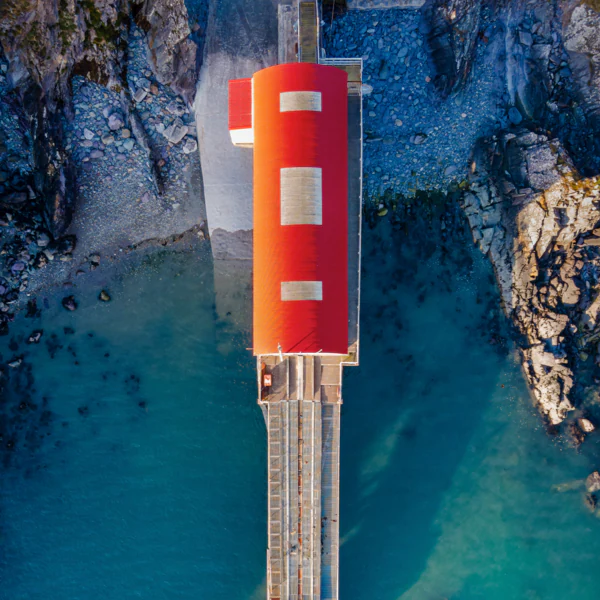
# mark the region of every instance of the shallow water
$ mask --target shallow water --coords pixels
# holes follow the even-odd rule
[[[23,429],[9,433],[15,447],[3,450],[0,509],[2,543],[0,558],[1,599],[63,600],[197,598],[257,600],[264,597],[266,530],[265,432],[261,413],[255,403],[254,364],[242,333],[226,356],[218,352],[220,332],[215,315],[210,262],[204,252],[160,253],[127,270],[108,286],[114,300],[106,305],[95,300],[100,288],[72,290],[81,303],[77,312],[67,313],[51,295],[39,321],[21,318],[12,328],[18,348],[4,337],[1,351],[5,360],[21,354],[33,370],[34,382],[21,375],[19,395],[7,398],[11,420],[24,422]],[[597,598],[600,579],[596,561],[600,550],[600,523],[584,509],[580,489],[558,494],[552,486],[585,477],[593,467],[588,458],[548,439],[533,411],[511,345],[502,343],[505,332],[489,265],[462,240],[441,244],[439,231],[413,224],[405,232],[382,222],[373,230],[365,230],[361,366],[345,373],[342,430],[342,506],[341,597],[350,600]],[[45,330],[40,345],[24,345],[21,338],[37,327]],[[16,369],[9,369],[9,392],[17,383]]]

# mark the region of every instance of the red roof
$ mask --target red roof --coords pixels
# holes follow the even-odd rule
[[[229,80],[229,130],[244,129],[248,129],[252,127],[252,81],[249,77],[245,79]]]
[[[306,63],[290,63],[261,70],[254,75],[254,334],[253,350],[255,354],[294,353],[326,353],[347,354],[348,345],[347,216],[347,74],[335,67]],[[298,224],[282,224],[281,169],[298,168],[300,179],[286,206],[295,214],[290,220],[298,219],[296,213],[310,195],[317,196],[315,190],[322,189],[320,223]],[[282,282],[309,282],[313,287],[321,281],[322,299],[282,300]],[[313,92],[290,108],[279,95],[283,92]],[[305,194],[299,194],[306,179],[301,178],[308,173],[310,180]],[[310,179],[318,170],[322,183],[316,183],[316,176]],[[320,92],[319,105],[310,104]],[[319,220],[312,214],[307,220]]]

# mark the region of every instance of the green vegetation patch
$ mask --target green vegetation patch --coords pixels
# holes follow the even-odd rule
[[[119,31],[126,18],[126,13],[119,12],[115,23],[105,23],[102,19],[101,13],[95,4],[93,0],[82,0],[81,5],[87,12],[85,18],[88,29],[94,31],[95,35],[93,42],[96,45],[106,44],[115,47],[119,37]],[[86,43],[89,47],[91,41],[86,32]]]
[[[63,51],[67,49],[71,42],[73,34],[77,29],[74,16],[69,9],[67,0],[60,0],[59,5],[58,21],[59,33],[62,45]]]

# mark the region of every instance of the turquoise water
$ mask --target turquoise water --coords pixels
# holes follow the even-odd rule
[[[3,440],[0,509],[0,598],[9,600],[225,599],[257,600],[264,598],[266,527],[265,435],[261,412],[255,404],[254,363],[246,350],[247,332],[225,345],[216,318],[210,259],[205,251],[157,254],[112,276],[110,268],[100,274],[98,283],[47,296],[48,307],[39,320],[19,318],[0,350],[5,361],[24,354],[24,367],[8,370],[2,415],[12,423]],[[559,493],[554,486],[584,478],[593,467],[590,448],[580,455],[547,436],[533,410],[499,311],[490,267],[463,239],[444,242],[440,231],[417,223],[398,229],[383,221],[365,234],[360,368],[346,370],[342,427],[341,597],[346,600],[537,599],[598,598],[599,581],[600,524],[583,506],[581,488]],[[73,292],[81,304],[74,314],[60,308],[59,298]],[[25,345],[22,338],[36,328],[45,329],[40,345]],[[102,276],[114,300],[106,305],[97,301]]]

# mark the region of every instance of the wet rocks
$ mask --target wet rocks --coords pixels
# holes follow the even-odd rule
[[[40,341],[43,334],[43,330],[34,330],[30,335],[27,340],[28,345],[29,344],[38,344]]]
[[[600,491],[600,472],[595,471],[589,475],[586,480],[586,488],[588,493],[592,493]]]
[[[520,112],[517,108],[513,106],[509,109],[508,116],[511,123],[515,125],[519,125],[522,122],[523,118]]]
[[[78,305],[73,295],[71,295],[62,299],[62,305],[66,310],[71,311],[75,311],[78,307]]]
[[[110,302],[111,300],[111,298],[109,294],[104,290],[102,290],[99,295],[99,300],[101,300],[103,302]]]

